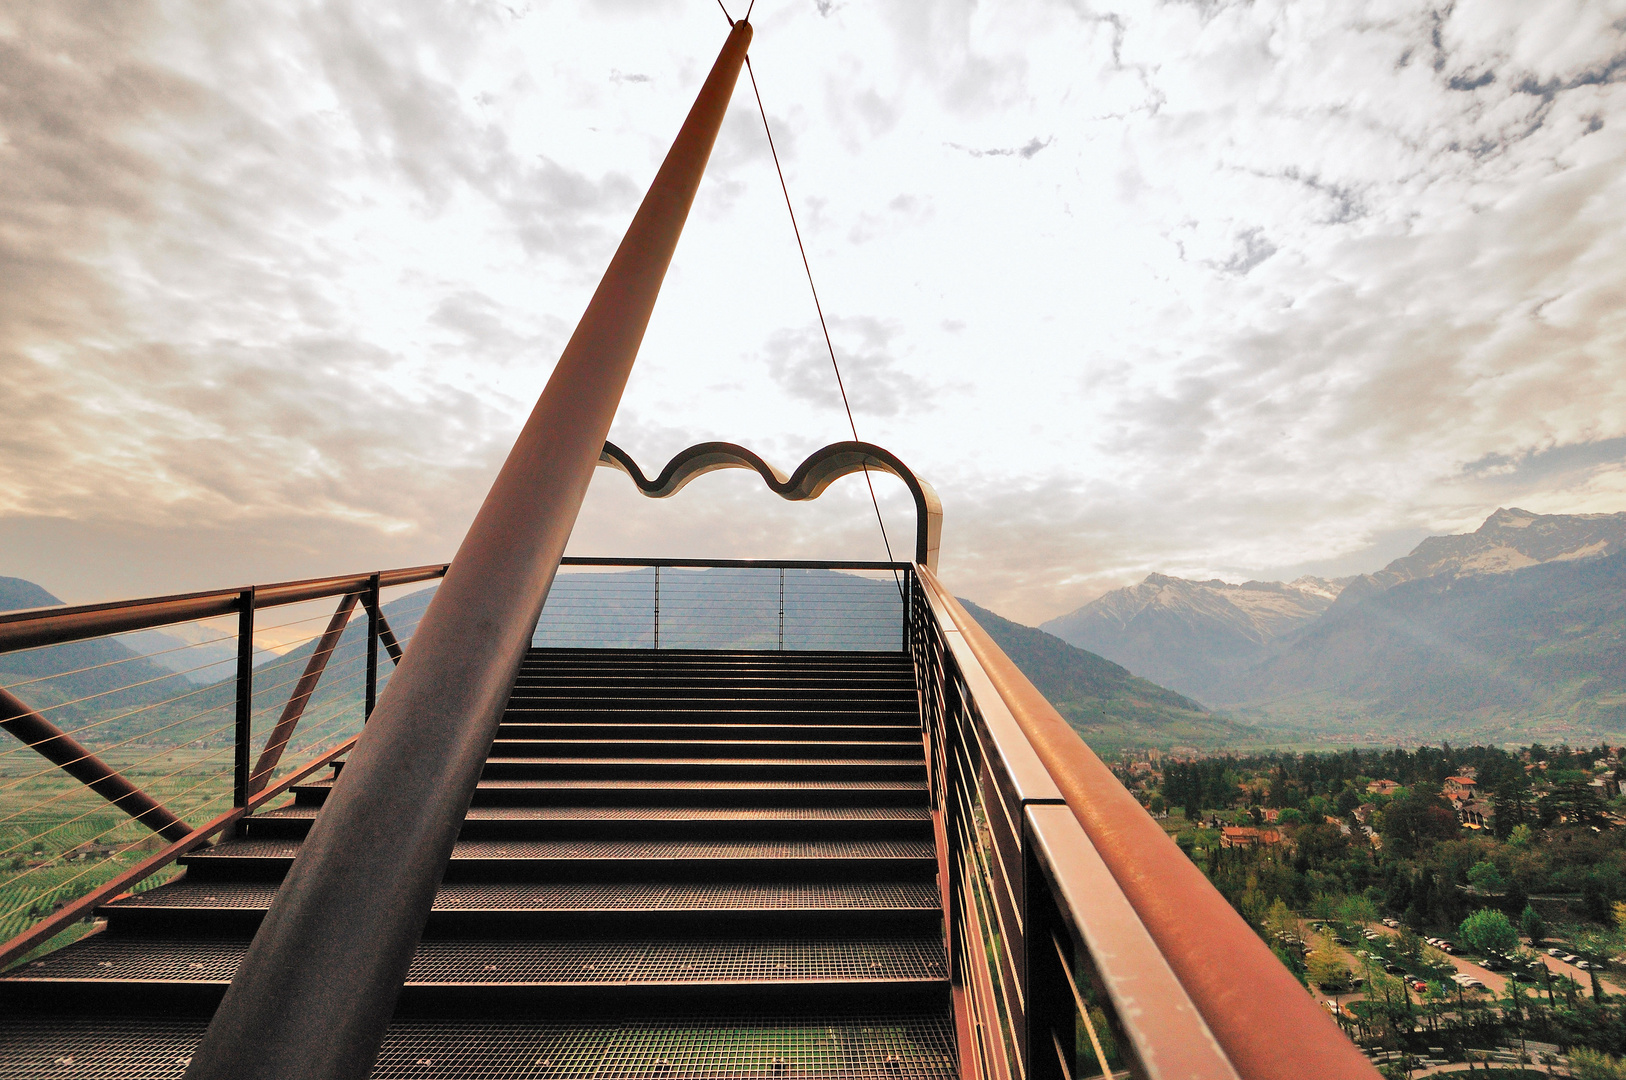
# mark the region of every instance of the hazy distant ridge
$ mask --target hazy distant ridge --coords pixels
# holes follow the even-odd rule
[[[1192,582],[1155,575],[1044,625],[1068,640],[1212,705],[1244,706],[1281,722],[1359,725],[1423,735],[1470,731],[1489,737],[1546,732],[1620,733],[1626,725],[1626,514],[1539,515],[1518,509],[1499,509],[1471,534],[1430,537],[1379,572],[1329,583],[1310,578],[1291,583]]]

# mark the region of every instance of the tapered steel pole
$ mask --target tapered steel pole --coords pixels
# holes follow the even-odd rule
[[[753,32],[743,20],[735,25],[615,256],[434,597],[320,816],[291,868],[185,1075],[193,1080],[306,1079],[360,1080],[369,1074],[521,662],[587,488],[740,71]]]

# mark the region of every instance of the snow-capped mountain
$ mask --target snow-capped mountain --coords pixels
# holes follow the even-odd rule
[[[1510,573],[1531,566],[1607,556],[1626,548],[1626,513],[1574,515],[1539,515],[1518,508],[1498,509],[1474,533],[1427,537],[1409,555],[1393,561],[1381,571],[1352,579],[1347,603],[1407,582],[1443,575],[1458,577]]]
[[[1236,585],[1219,580],[1193,581],[1154,573],[1140,584],[1113,591],[1068,615],[1044,623],[1041,628],[1078,647],[1092,651],[1158,683],[1204,700],[1220,700],[1233,672],[1262,658],[1268,643],[1316,618],[1335,601],[1347,579],[1335,581],[1306,576],[1289,583],[1251,581]]]
[[[1210,704],[1283,703],[1314,698],[1325,714],[1406,716],[1428,722],[1467,715],[1592,715],[1608,722],[1626,696],[1626,672],[1602,646],[1619,616],[1611,583],[1626,570],[1626,514],[1540,515],[1515,508],[1497,510],[1473,533],[1431,537],[1380,571],[1350,579],[1232,584],[1150,576],[1142,584],[1114,591],[1043,628],[1148,678]]]

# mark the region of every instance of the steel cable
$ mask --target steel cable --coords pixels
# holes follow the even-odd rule
[[[784,199],[819,321],[854,442],[862,441],[859,436],[821,304],[784,175],[749,56],[745,62]],[[895,561],[867,463],[861,465],[889,561]],[[893,573],[901,598],[903,594],[901,580]]]

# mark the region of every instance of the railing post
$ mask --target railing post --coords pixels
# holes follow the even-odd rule
[[[241,808],[248,806],[249,791],[253,680],[253,645],[255,588],[251,586],[241,591],[239,598],[238,647],[236,682],[233,806]]]
[[[655,565],[654,570],[654,593],[653,616],[653,649],[658,650],[660,645],[660,565]]]
[[[785,607],[785,568],[779,567],[778,610],[778,651],[784,651]]]
[[[381,615],[380,574],[374,573],[370,577],[364,603],[367,616],[367,635],[364,718],[371,717],[377,698],[378,664],[378,648]]]

